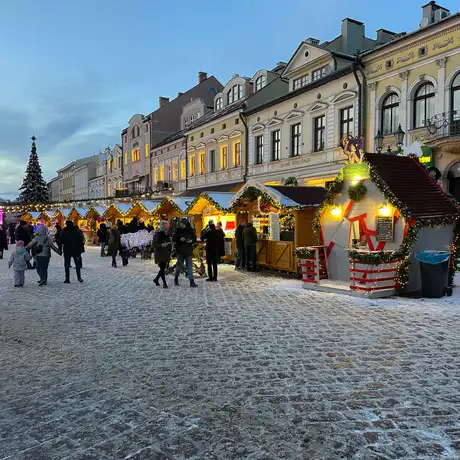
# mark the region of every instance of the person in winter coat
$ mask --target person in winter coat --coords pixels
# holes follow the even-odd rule
[[[244,244],[245,248],[247,271],[256,271],[256,258],[257,236],[257,231],[253,226],[252,222],[248,222],[248,223],[243,231]]]
[[[64,283],[70,283],[70,267],[71,259],[74,260],[77,277],[78,281],[82,284],[83,280],[81,277],[81,256],[84,245],[83,236],[82,232],[74,226],[73,222],[69,220],[66,224],[65,228],[62,230],[60,238],[63,250],[64,257],[65,277]]]
[[[153,280],[156,286],[159,286],[159,279],[163,280],[163,288],[168,288],[165,275],[166,268],[170,260],[171,256],[171,246],[172,244],[171,239],[168,234],[169,226],[167,221],[161,221],[158,231],[154,235],[153,239],[154,257],[155,263],[159,265],[160,270],[154,280]]]
[[[216,226],[216,230],[218,237],[218,263],[221,263],[221,257],[225,256],[225,233],[223,229],[222,224],[221,222],[218,222]]]
[[[39,278],[38,286],[43,286],[47,284],[48,274],[48,269],[51,256],[51,250],[62,256],[62,254],[57,247],[55,247],[49,234],[46,226],[39,226],[36,231],[33,240],[29,244],[26,249],[30,249],[34,248],[35,252],[36,268]]]
[[[23,220],[21,220],[18,227],[16,228],[15,237],[16,241],[23,241],[24,245],[25,246],[26,246],[30,243],[31,239],[32,239],[28,230],[27,224],[28,223]],[[32,265],[30,263],[31,257],[27,262],[27,269],[32,269]]]
[[[237,228],[236,227],[235,236],[236,249],[237,251],[235,265],[235,270],[244,269],[246,264],[245,258],[245,254],[244,239],[243,232],[245,228],[245,221],[241,219]]]
[[[139,229],[138,221],[137,217],[134,217],[131,221],[128,226],[128,233],[136,233]]]
[[[6,230],[3,225],[0,225],[0,259],[3,259],[4,251],[7,251],[8,249],[8,241],[7,234]]]
[[[108,249],[107,251],[107,255],[112,257],[112,267],[116,268],[117,266],[116,256],[121,249],[121,242],[120,233],[117,225],[115,225],[109,229],[108,234],[107,245]]]
[[[206,257],[208,272],[208,279],[205,281],[217,281],[217,273],[218,265],[219,253],[221,242],[221,237],[215,225],[211,223],[208,228],[203,231],[201,237],[202,241],[206,241]]]
[[[61,249],[60,237],[62,230],[61,225],[60,227],[59,223],[56,223],[55,226],[55,231],[54,240],[58,248]]]
[[[17,241],[16,245],[16,249],[12,253],[8,264],[9,268],[13,267],[14,273],[14,287],[20,287],[24,286],[25,280],[25,271],[31,258],[31,256],[25,249],[23,241]]]
[[[10,244],[15,244],[16,242],[15,234],[16,230],[16,228],[15,224],[11,222],[8,227],[8,229],[10,240]]]
[[[177,255],[177,260],[174,283],[177,287],[179,284],[179,276],[184,262],[185,260],[187,275],[190,281],[190,287],[198,287],[194,280],[193,271],[193,263],[192,258],[193,250],[193,246],[196,242],[196,235],[188,219],[184,217],[180,221],[179,225],[173,237],[173,241],[175,244]]]
[[[107,227],[105,223],[101,223],[99,228],[97,231],[97,235],[99,243],[101,250],[101,254],[100,252],[101,257],[106,257],[105,248],[107,244],[107,238],[108,232]]]

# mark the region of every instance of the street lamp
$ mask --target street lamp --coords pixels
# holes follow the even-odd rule
[[[398,128],[394,135],[395,135],[396,146],[398,147],[398,153],[401,154],[404,141],[405,133],[402,129],[401,124],[399,124]]]
[[[377,134],[374,138],[376,149],[378,153],[381,153],[383,148],[384,136],[380,130],[379,131],[378,129]]]

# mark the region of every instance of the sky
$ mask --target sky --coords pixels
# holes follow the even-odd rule
[[[157,108],[159,95],[172,98],[196,85],[198,72],[203,71],[215,76],[224,84],[236,73],[251,77],[262,68],[270,69],[279,61],[288,61],[302,40],[311,37],[326,41],[339,35],[342,18],[348,17],[365,22],[367,37],[375,38],[376,29],[383,28],[398,32],[416,30],[421,18],[421,6],[429,0],[390,0],[375,2],[364,0],[290,0],[286,3],[272,0],[202,0],[195,2],[188,0],[76,0],[72,1],[60,0],[0,0],[0,197],[13,200],[18,194],[30,152],[30,136],[37,135],[37,148],[45,180],[56,176],[56,170],[75,159],[91,155],[119,143],[122,129],[126,127],[131,116],[137,113],[148,114]],[[439,0],[439,4],[455,12],[460,9],[457,0]]]

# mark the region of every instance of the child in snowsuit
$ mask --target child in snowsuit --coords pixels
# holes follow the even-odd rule
[[[24,246],[24,241],[18,241],[16,244],[16,249],[11,255],[9,262],[9,269],[13,265],[14,275],[14,287],[23,287],[25,280],[25,272],[28,263],[31,259],[31,255],[27,252]]]

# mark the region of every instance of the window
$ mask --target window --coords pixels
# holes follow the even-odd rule
[[[158,180],[158,168],[156,168],[158,167],[154,168],[154,184],[157,184]]]
[[[235,142],[233,145],[233,161],[234,167],[239,167],[241,162],[241,142]]]
[[[421,85],[418,89],[415,94],[414,101],[414,128],[424,127],[427,122],[434,116],[435,108],[435,96],[434,87],[432,83],[426,83]]]
[[[460,107],[460,72],[455,78],[452,85],[452,95],[451,108],[452,112],[457,111],[457,113],[453,115],[456,120],[458,120]]]
[[[190,158],[190,176],[195,176],[195,157],[193,154]]]
[[[112,162],[113,161],[109,160],[107,162],[107,168],[109,172],[112,172]]]
[[[324,150],[325,142],[325,115],[318,117],[314,119],[314,151],[316,152]]]
[[[145,132],[148,132],[148,124],[145,124]]]
[[[185,180],[186,176],[186,160],[184,159],[180,161],[181,175],[181,180]]]
[[[263,162],[263,135],[262,135],[255,137],[255,160],[256,164],[262,164]]]
[[[209,151],[210,171],[211,173],[215,172],[216,168],[216,150],[214,149],[210,150]]]
[[[217,110],[219,110],[223,108],[223,101],[222,97],[220,97],[216,99],[215,108]]]
[[[124,162],[126,166],[128,163],[128,153],[126,153],[128,152],[124,153]]]
[[[140,133],[139,126],[137,125],[135,125],[132,130],[131,133],[131,138],[135,138],[139,137],[139,131]]]
[[[117,159],[116,156],[113,160],[113,169],[117,169]]]
[[[349,135],[353,135],[353,105],[340,110],[340,140],[342,140],[345,136]]]
[[[384,100],[382,106],[382,115],[381,130],[384,135],[392,134],[396,132],[399,124],[399,107],[400,101],[398,95],[395,93],[390,93]]]
[[[298,123],[291,126],[291,155],[292,157],[300,155],[301,151],[301,123]]]
[[[194,136],[191,136],[190,140],[193,141],[194,141]]]
[[[419,56],[419,57],[423,57],[426,56],[427,52],[427,48],[428,47],[424,46],[418,49],[419,53],[418,52]]]
[[[127,143],[127,137],[128,136],[124,135],[123,140],[124,143]]]
[[[234,101],[233,100],[232,90],[230,89],[227,93],[227,103],[230,104]]]
[[[226,125],[224,122],[222,125],[222,130],[226,129]]]
[[[293,80],[293,90],[294,90],[298,89],[307,85],[308,81],[308,75],[303,75],[305,76],[302,76]]]
[[[171,164],[168,164],[167,167],[167,176],[166,178],[167,182],[171,182]]]
[[[201,174],[205,174],[205,154],[206,153],[202,152],[200,154],[199,172]]]
[[[149,144],[146,144],[145,147],[145,157],[148,158],[149,156]]]
[[[215,128],[211,128],[210,133],[213,134],[214,134],[215,130]]]
[[[161,165],[160,168],[160,181],[164,181],[165,179],[165,169],[164,165]]]
[[[266,83],[266,79],[265,75],[260,75],[256,80],[256,91],[258,91],[264,87]]]
[[[176,161],[172,163],[172,179],[173,181],[177,181],[177,163]]]
[[[328,66],[324,66],[324,67],[317,69],[312,72],[312,81],[315,81],[326,76],[327,74],[327,72]]]
[[[132,160],[133,162],[140,161],[140,148],[137,148],[132,150]]]
[[[239,123],[239,118],[235,119],[235,125],[238,125]]]
[[[392,68],[393,66],[393,60],[391,59],[392,60],[387,60],[385,64],[386,70],[388,70]]]
[[[202,131],[200,134],[200,138],[203,138],[204,137],[204,133]]]
[[[223,170],[227,169],[228,165],[228,148],[226,145],[221,147],[221,170]]]
[[[236,102],[237,101],[243,97],[243,86],[239,84],[238,85],[234,85],[232,89],[232,102]]]
[[[276,130],[271,132],[271,151],[272,161],[276,161],[280,160],[280,146],[281,148],[280,139],[280,130]]]

